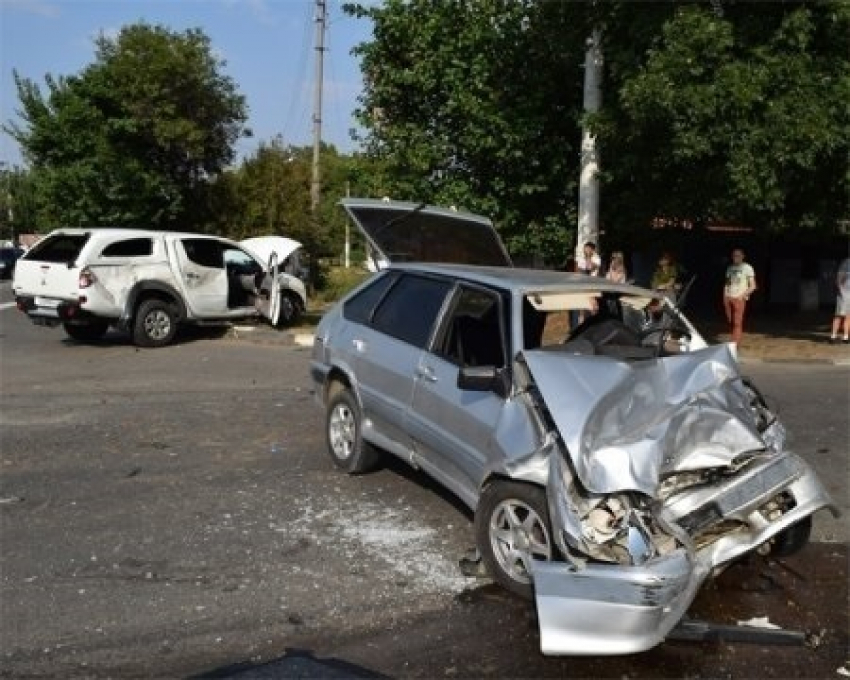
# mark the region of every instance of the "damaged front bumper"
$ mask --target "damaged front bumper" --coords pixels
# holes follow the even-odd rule
[[[679,621],[688,609],[707,573],[692,560],[684,548],[639,566],[588,564],[580,568],[566,563],[534,561],[533,570],[542,653],[550,655],[612,655],[639,652],[657,645]]]
[[[721,483],[681,492],[664,504],[663,521],[683,530],[683,540],[675,550],[651,558],[641,564],[578,563],[534,561],[532,567],[540,632],[541,652],[550,655],[614,655],[645,651],[660,643],[685,615],[703,582],[715,571],[820,509],[828,508],[837,516],[838,510],[814,473],[802,459],[789,451],[757,463],[739,476],[733,476]],[[774,499],[781,496],[786,500],[785,512],[776,513]]]

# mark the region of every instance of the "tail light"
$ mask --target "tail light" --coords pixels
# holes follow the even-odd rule
[[[80,270],[78,284],[79,288],[87,288],[93,285],[97,280],[93,272],[87,267]]]

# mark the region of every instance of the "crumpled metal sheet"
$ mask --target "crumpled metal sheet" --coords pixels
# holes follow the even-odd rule
[[[535,350],[525,351],[523,357],[569,452],[577,474],[588,491],[599,495],[632,489],[654,497],[661,473],[726,465],[745,452],[763,449],[767,446],[759,433],[750,406],[750,398],[742,382],[736,361],[725,344],[687,353],[639,362],[613,361],[606,357],[568,355],[550,351]]]

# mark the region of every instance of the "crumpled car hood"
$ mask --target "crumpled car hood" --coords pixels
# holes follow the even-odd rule
[[[524,351],[522,355],[574,464],[576,473],[589,492],[603,494],[634,489],[654,497],[663,473],[727,465],[744,452],[763,449],[767,446],[758,431],[750,405],[750,398],[740,376],[736,360],[725,344],[688,353],[633,363],[596,356],[578,356],[555,351],[535,350]]]

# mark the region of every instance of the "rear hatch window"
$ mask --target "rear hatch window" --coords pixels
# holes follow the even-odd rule
[[[86,233],[82,234],[65,234],[61,233],[49,236],[33,246],[24,257],[25,260],[53,263],[69,264],[75,262],[90,235]]]

